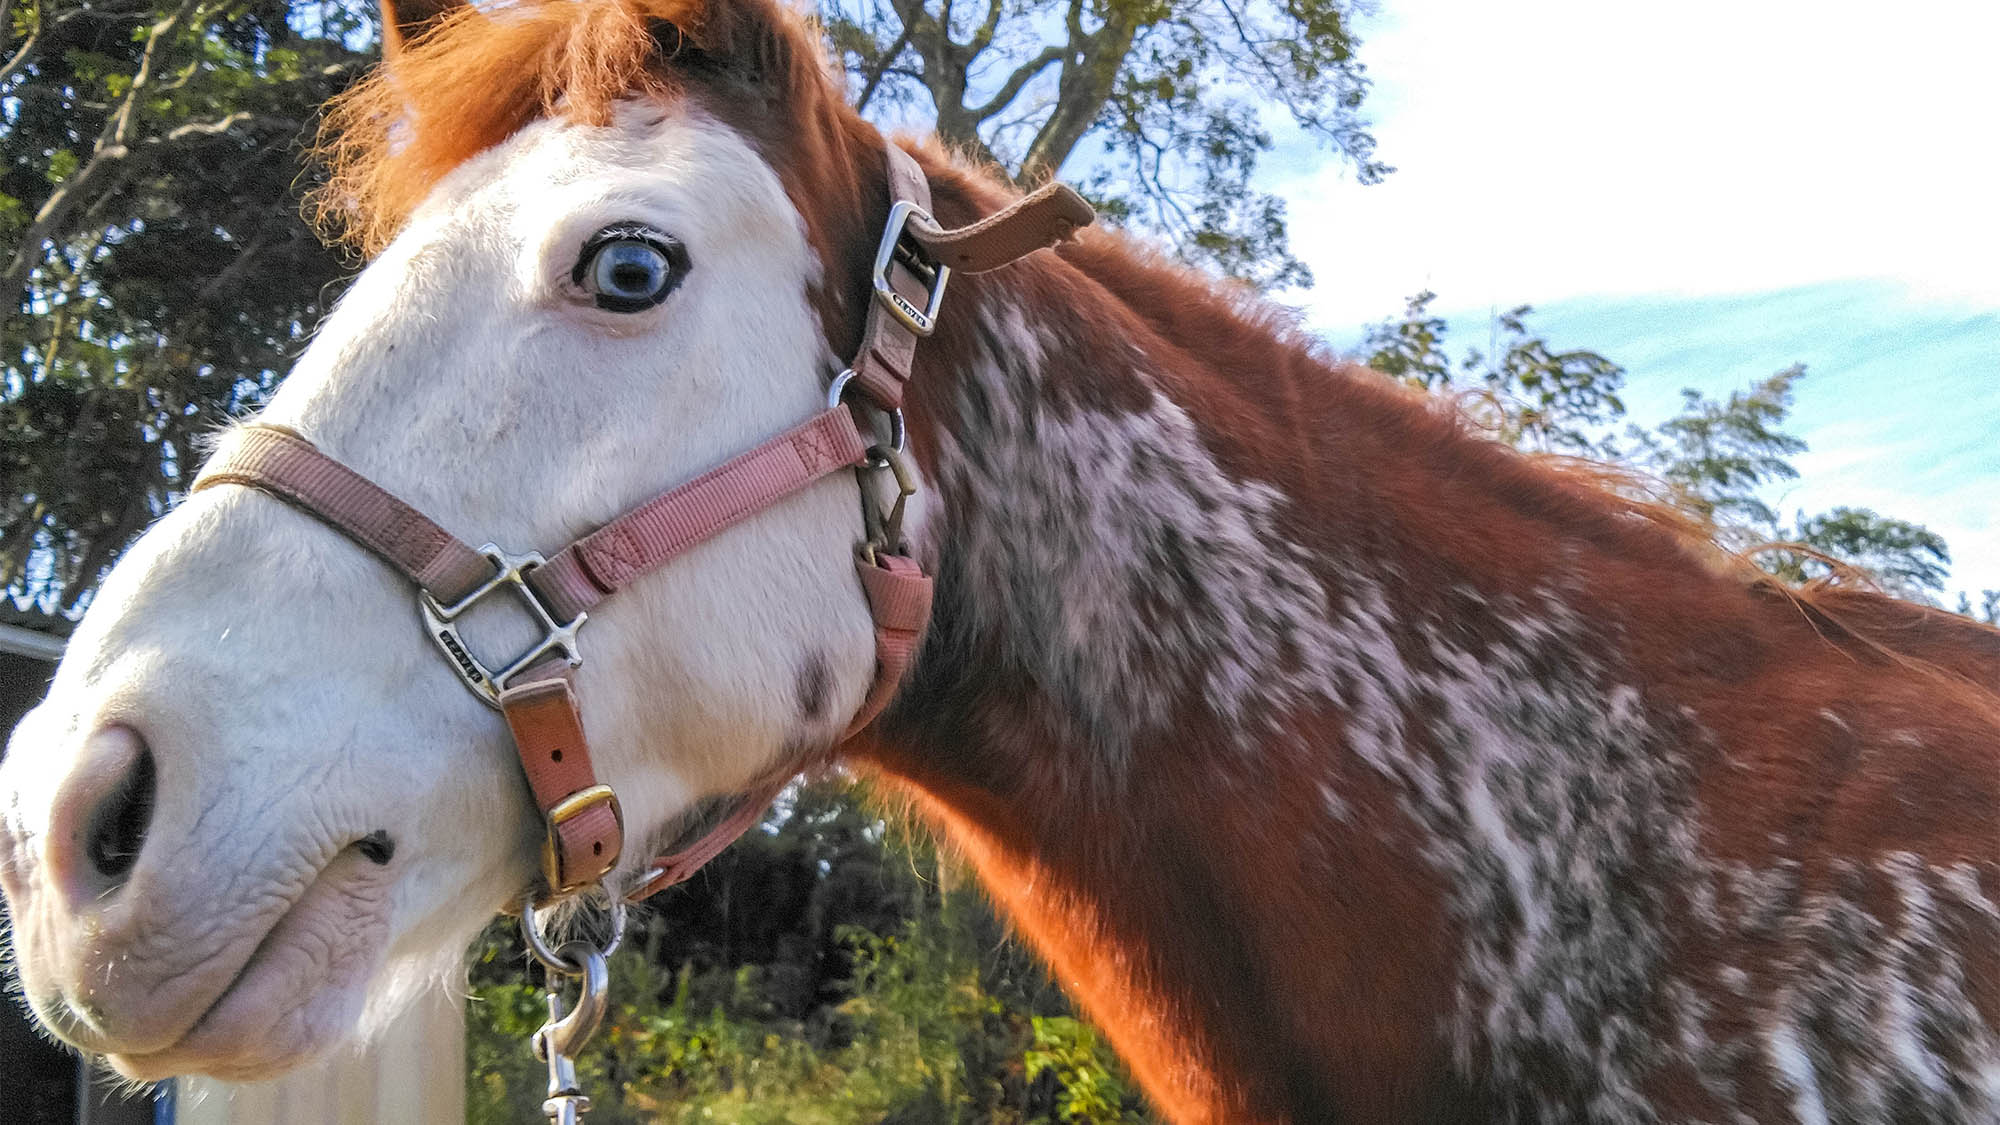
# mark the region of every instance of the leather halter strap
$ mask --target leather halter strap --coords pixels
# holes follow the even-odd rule
[[[739,522],[842,468],[870,471],[891,456],[863,436],[851,408],[835,402],[814,417],[607,523],[548,559],[468,546],[426,516],[284,427],[257,423],[237,428],[201,473],[191,492],[228,483],[261,489],[313,515],[391,564],[416,585],[431,634],[469,688],[504,714],[546,829],[542,869],[551,895],[564,895],[599,882],[617,865],[623,845],[622,813],[614,792],[596,778],[570,673],[581,660],[575,634],[597,602]],[[876,299],[870,305],[852,379],[880,409],[898,409],[918,337],[929,334],[950,268],[986,271],[1063,240],[1093,217],[1089,206],[1063,185],[1050,184],[981,222],[946,231],[929,218],[929,183],[912,157],[893,144],[887,146],[892,211],[875,267]],[[843,739],[871,723],[893,696],[916,653],[931,609],[932,581],[905,551],[892,519],[886,537],[866,543],[855,563],[875,626],[877,659],[874,678]],[[453,619],[503,587],[513,589],[545,627],[544,639],[505,669],[487,670],[458,639]],[[638,899],[685,879],[755,823],[792,774],[787,770],[754,783],[732,814],[684,850],[655,860],[631,897]],[[863,505],[874,503],[863,480]]]
[[[897,313],[892,293],[919,310],[930,308],[932,316],[952,269],[976,274],[999,268],[1037,250],[1065,241],[1094,220],[1094,210],[1076,192],[1059,182],[1050,182],[988,217],[959,228],[943,229],[931,218],[929,184],[917,161],[892,143],[887,164],[892,216],[874,272],[876,298],[852,369],[861,388],[884,411],[900,408],[918,338],[929,335],[932,325]],[[922,257],[888,252],[905,236],[923,252]]]

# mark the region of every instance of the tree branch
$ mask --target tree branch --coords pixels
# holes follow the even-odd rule
[[[86,9],[73,10],[58,17],[52,26],[44,26],[42,8],[38,5],[33,14],[33,26],[20,46],[0,67],[0,86],[4,86],[38,53],[47,32],[58,30],[72,20],[86,13]],[[11,36],[11,0],[0,0],[0,36]]]
[[[1067,19],[1071,34],[1059,84],[1056,108],[1029,146],[1016,179],[1026,184],[1053,176],[1102,111],[1113,90],[1117,78],[1141,28],[1124,8],[1113,7],[1107,12],[1104,23],[1094,34],[1081,31],[1081,0],[1072,0]]]
[[[46,244],[55,238],[74,210],[94,193],[100,198],[116,188],[117,178],[131,174],[142,159],[149,158],[180,142],[226,134],[246,124],[299,127],[292,119],[240,111],[212,121],[186,123],[137,144],[109,143],[96,150],[88,161],[49,196],[17,244],[14,255],[0,279],[0,292],[7,294],[5,305],[0,305],[0,328],[20,312],[19,291],[43,255]],[[116,136],[115,121],[108,123],[100,142]],[[199,0],[190,0],[185,9],[192,9]],[[135,79],[134,92],[140,89]]]
[[[22,43],[21,47],[0,66],[0,87],[4,85],[16,75],[37,52],[41,44],[43,29],[37,20],[37,24]]]
[[[1295,120],[1303,127],[1323,131],[1327,128],[1317,113],[1301,113],[1291,98],[1282,95],[1287,82],[1274,63],[1260,48],[1264,41],[1252,36],[1237,5],[1227,0],[1220,0],[1220,4],[1250,55],[1272,84],[1270,95],[1283,101]]]
[[[876,92],[885,76],[890,72],[894,62],[910,44],[911,30],[908,22],[903,22],[899,34],[889,48],[882,53],[874,64],[870,67],[855,106],[857,112],[864,111]]]
[[[989,47],[997,31],[1003,8],[1003,0],[989,0],[987,13],[968,45],[970,49],[969,56],[975,56]]]
[[[0,66],[0,87],[12,78],[36,56],[47,41],[72,22],[87,19],[112,20],[131,18],[141,13],[139,9],[124,9],[101,7],[80,7],[66,11],[49,23],[43,21],[41,7],[36,8],[34,18],[34,26],[22,43]],[[7,20],[11,13],[12,0],[0,0],[0,38],[12,32]]]
[[[923,7],[923,0],[890,0],[891,6],[906,30],[914,31],[925,18]]]
[[[969,111],[975,120],[983,122],[1004,110],[1021,92],[1025,85],[1049,66],[1063,60],[1068,53],[1066,47],[1052,45],[1011,73],[993,97],[982,105]]]
[[[170,38],[199,7],[204,0],[182,0],[181,5],[171,14],[154,25],[141,55],[138,67],[118,111],[107,125],[105,134],[101,135],[96,147],[100,150],[105,147],[107,136],[112,146],[127,145],[140,105],[140,97],[150,83],[156,57],[160,44]]]

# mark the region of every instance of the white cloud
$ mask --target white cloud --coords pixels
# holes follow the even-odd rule
[[[1962,0],[1894,5],[1771,0],[1643,5],[1587,0],[1412,0],[1363,25],[1363,54],[1378,84],[1371,102],[1383,158],[1400,169],[1383,184],[1364,188],[1306,141],[1289,144],[1270,165],[1272,186],[1291,200],[1295,244],[1315,270],[1319,286],[1303,297],[1315,324],[1339,329],[1394,313],[1404,295],[1429,286],[1455,306],[1544,302],[1575,295],[1747,292],[1833,279],[1890,278],[1917,293],[2000,307],[2000,69],[1990,58],[2000,34],[2000,5]]]

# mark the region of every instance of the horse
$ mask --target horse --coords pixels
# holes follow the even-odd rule
[[[955,277],[915,351],[902,398],[908,556],[935,578],[926,629],[893,670],[855,544],[889,546],[847,475],[818,475],[640,577],[590,615],[572,701],[629,846],[589,876],[630,891],[704,808],[830,761],[880,777],[957,850],[1173,1122],[1976,1122],[2000,1117],[2000,633],[1871,593],[1780,588],[1577,473],[1485,441],[1449,408],[1330,357],[1274,309],[1115,233],[1091,229],[998,269]],[[939,228],[1009,207],[1013,190],[929,142],[888,140],[847,106],[812,26],[775,0],[524,0],[478,12],[454,0],[383,1],[385,65],[332,108],[326,215],[374,255],[261,414],[254,437],[331,458],[449,531],[516,546],[563,544],[828,407],[828,378],[871,339],[896,150],[915,158]],[[23,992],[52,1033],[141,1080],[195,1071],[237,1080],[278,1073],[367,1030],[444,977],[481,924],[563,869],[539,854],[557,822],[476,683],[413,628],[405,576],[266,486],[199,490],[140,538],[102,583],[42,704],[16,729],[0,780],[0,863]]]

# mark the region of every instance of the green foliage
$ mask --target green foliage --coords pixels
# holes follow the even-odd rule
[[[1507,404],[1494,425],[1501,440],[1530,449],[1588,456],[1601,452],[1593,433],[1626,413],[1618,392],[1623,385],[1624,369],[1595,352],[1584,350],[1555,351],[1544,339],[1529,332],[1525,324],[1532,307],[1524,305],[1494,318],[1495,352],[1491,357],[1475,349],[1469,352],[1462,366],[1481,381],[1490,401]]]
[[[0,77],[0,259],[0,582],[0,591],[64,606],[79,605],[118,552],[177,495],[207,431],[261,401],[323,312],[344,265],[317,241],[301,219],[293,185],[301,173],[297,141],[319,105],[367,62],[365,21],[343,3],[275,0],[188,0],[106,4],[29,0],[13,11],[15,35]]]
[[[1403,316],[1371,327],[1363,340],[1366,366],[1420,390],[1447,391],[1453,387],[1453,366],[1444,348],[1449,323],[1429,310],[1437,295],[1433,291],[1425,290],[1409,298]]]
[[[1919,599],[1942,591],[1951,558],[1944,538],[1919,525],[1879,515],[1873,511],[1842,506],[1810,518],[1801,513],[1789,539],[1864,570],[1890,592]],[[1789,581],[1801,582],[1832,576],[1833,568],[1812,554],[1779,550],[1771,552],[1766,567]]]
[[[1473,348],[1454,366],[1447,351],[1448,322],[1430,310],[1436,295],[1428,290],[1409,298],[1402,316],[1369,329],[1361,347],[1369,367],[1414,388],[1460,396],[1467,413],[1498,439],[1526,449],[1622,461],[1664,482],[1671,501],[1711,526],[1723,545],[1745,550],[1775,543],[1799,544],[1809,550],[1759,549],[1751,558],[1776,576],[1795,584],[1830,577],[1845,569],[1857,570],[1891,593],[1925,602],[1942,592],[1951,556],[1943,538],[1921,526],[1861,509],[1842,507],[1783,526],[1761,493],[1766,486],[1799,476],[1789,458],[1806,450],[1806,442],[1785,429],[1804,366],[1796,364],[1718,400],[1685,389],[1680,412],[1650,429],[1629,423],[1617,438],[1610,428],[1625,419],[1622,367],[1594,351],[1557,351],[1526,325],[1531,309],[1525,305],[1495,318],[1490,329],[1492,356]],[[1991,621],[2000,602],[1989,595],[1982,610]],[[1973,616],[1971,602],[1962,596],[1960,612]]]
[[[857,795],[828,785],[801,789],[768,832],[753,834],[692,885],[671,892],[661,911],[638,916],[625,948],[612,958],[612,1012],[577,1067],[597,1122],[733,1123],[737,1125],[949,1125],[1148,1121],[1120,1066],[1093,1032],[1075,1019],[1031,958],[1010,943],[977,893],[943,889],[950,872],[921,839],[899,846]],[[494,926],[475,950],[468,1050],[468,1121],[497,1123],[536,1119],[547,1076],[527,1045],[546,1015],[509,926]]]
[[[1796,479],[1798,473],[1786,458],[1806,450],[1806,442],[1780,429],[1790,411],[1796,383],[1805,375],[1804,365],[1794,365],[1720,401],[1708,399],[1693,390],[1683,390],[1683,411],[1650,433],[1634,428],[1629,432],[1639,451],[1640,462],[1676,487],[1696,513],[1722,523],[1757,529],[1773,528],[1777,520],[1774,511],[1758,497],[1758,489],[1772,481]]]
[[[1625,370],[1596,352],[1585,350],[1558,351],[1526,325],[1533,308],[1523,305],[1495,317],[1491,326],[1491,354],[1470,348],[1455,367],[1444,349],[1449,324],[1430,310],[1436,294],[1427,290],[1408,299],[1403,316],[1370,327],[1363,341],[1366,365],[1417,389],[1460,394],[1466,410],[1503,442],[1539,451],[1603,456],[1611,450],[1600,431],[1626,413],[1620,394]]]
[[[1122,1075],[1122,1068],[1094,1028],[1073,1018],[1059,1016],[1033,1018],[1033,1045],[1024,1057],[1031,1082],[1048,1074],[1061,1090],[1056,1103],[1064,1121],[1108,1125],[1143,1122],[1145,1117]]]

